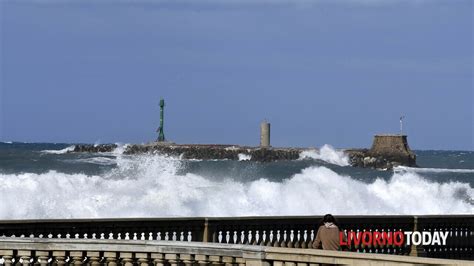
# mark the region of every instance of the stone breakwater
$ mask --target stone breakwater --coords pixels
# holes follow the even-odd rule
[[[296,160],[300,158],[300,152],[312,149],[302,148],[269,148],[251,147],[232,145],[211,145],[160,143],[154,143],[150,144],[139,144],[129,145],[124,149],[124,154],[128,155],[139,154],[161,154],[178,157],[184,159],[217,160],[239,160],[247,157],[249,161],[262,162],[266,162],[290,160]],[[391,169],[397,166],[416,166],[416,155],[410,150],[405,148],[395,149],[387,149],[386,146],[378,144],[369,149],[348,149],[344,151],[349,158],[349,162],[351,166],[358,167],[384,169]],[[91,145],[85,144],[75,145],[75,149],[71,152],[111,152],[118,147],[114,144]]]

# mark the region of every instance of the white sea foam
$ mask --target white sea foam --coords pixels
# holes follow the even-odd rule
[[[329,163],[334,164],[341,166],[348,166],[349,164],[349,159],[347,155],[343,153],[345,152],[335,150],[332,146],[325,144],[318,150],[306,150],[300,153],[300,159],[315,159],[324,161]]]
[[[55,154],[63,154],[73,151],[75,147],[75,145],[71,145],[73,146],[70,146],[66,148],[59,150],[45,150],[41,151],[42,153]]]
[[[116,155],[120,155],[123,154],[126,149],[129,145],[130,144],[114,143],[118,146],[112,151],[112,154]]]
[[[326,213],[343,214],[435,214],[474,213],[474,190],[469,184],[457,182],[441,183],[431,182],[412,172],[394,173],[390,180],[379,179],[369,184],[339,174],[325,167],[310,167],[282,182],[274,182],[263,178],[248,182],[242,182],[226,176],[219,180],[194,174],[178,175],[182,162],[175,158],[159,156],[118,156],[116,162],[118,167],[101,176],[87,176],[83,174],[66,174],[53,171],[42,174],[23,173],[14,175],[10,174],[0,174],[0,219],[44,218],[127,217],[185,216],[235,216],[258,215],[318,215]]]
[[[79,162],[82,163],[86,163],[102,165],[112,165],[116,164],[116,160],[114,158],[104,157],[93,157],[89,158],[85,158],[70,160],[67,161],[75,163]]]
[[[241,161],[247,161],[251,160],[251,155],[245,154],[238,154],[238,160]]]
[[[13,142],[11,141],[5,141],[7,142],[2,142],[0,143],[7,144],[13,144]]]
[[[426,173],[474,173],[474,169],[456,169],[436,168],[418,168],[402,166],[399,166],[394,168],[395,173],[396,172],[407,172]]]

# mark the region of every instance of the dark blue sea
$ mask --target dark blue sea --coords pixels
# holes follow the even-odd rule
[[[93,154],[81,153],[70,153],[74,144],[26,143],[0,143],[0,219],[49,218],[193,216],[303,215],[340,214],[474,214],[474,151],[416,151],[418,168],[399,167],[389,171],[351,167],[343,153],[328,146],[301,154],[301,160],[266,163],[250,162],[243,154],[240,161],[218,160],[188,160],[160,155],[123,155],[124,145],[120,145],[114,152]]]

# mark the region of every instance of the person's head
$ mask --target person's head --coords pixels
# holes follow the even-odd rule
[[[319,226],[324,225],[326,223],[332,223],[339,227],[339,225],[337,221],[334,216],[330,214],[326,214],[321,220]]]
[[[335,216],[333,216],[330,214],[326,214],[323,218],[323,222],[326,223],[336,223],[336,221],[334,217]]]

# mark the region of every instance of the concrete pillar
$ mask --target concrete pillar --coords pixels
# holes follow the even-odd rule
[[[270,123],[266,122],[268,121],[263,121],[260,125],[260,134],[261,132],[260,141],[260,147],[266,148],[270,147]]]

